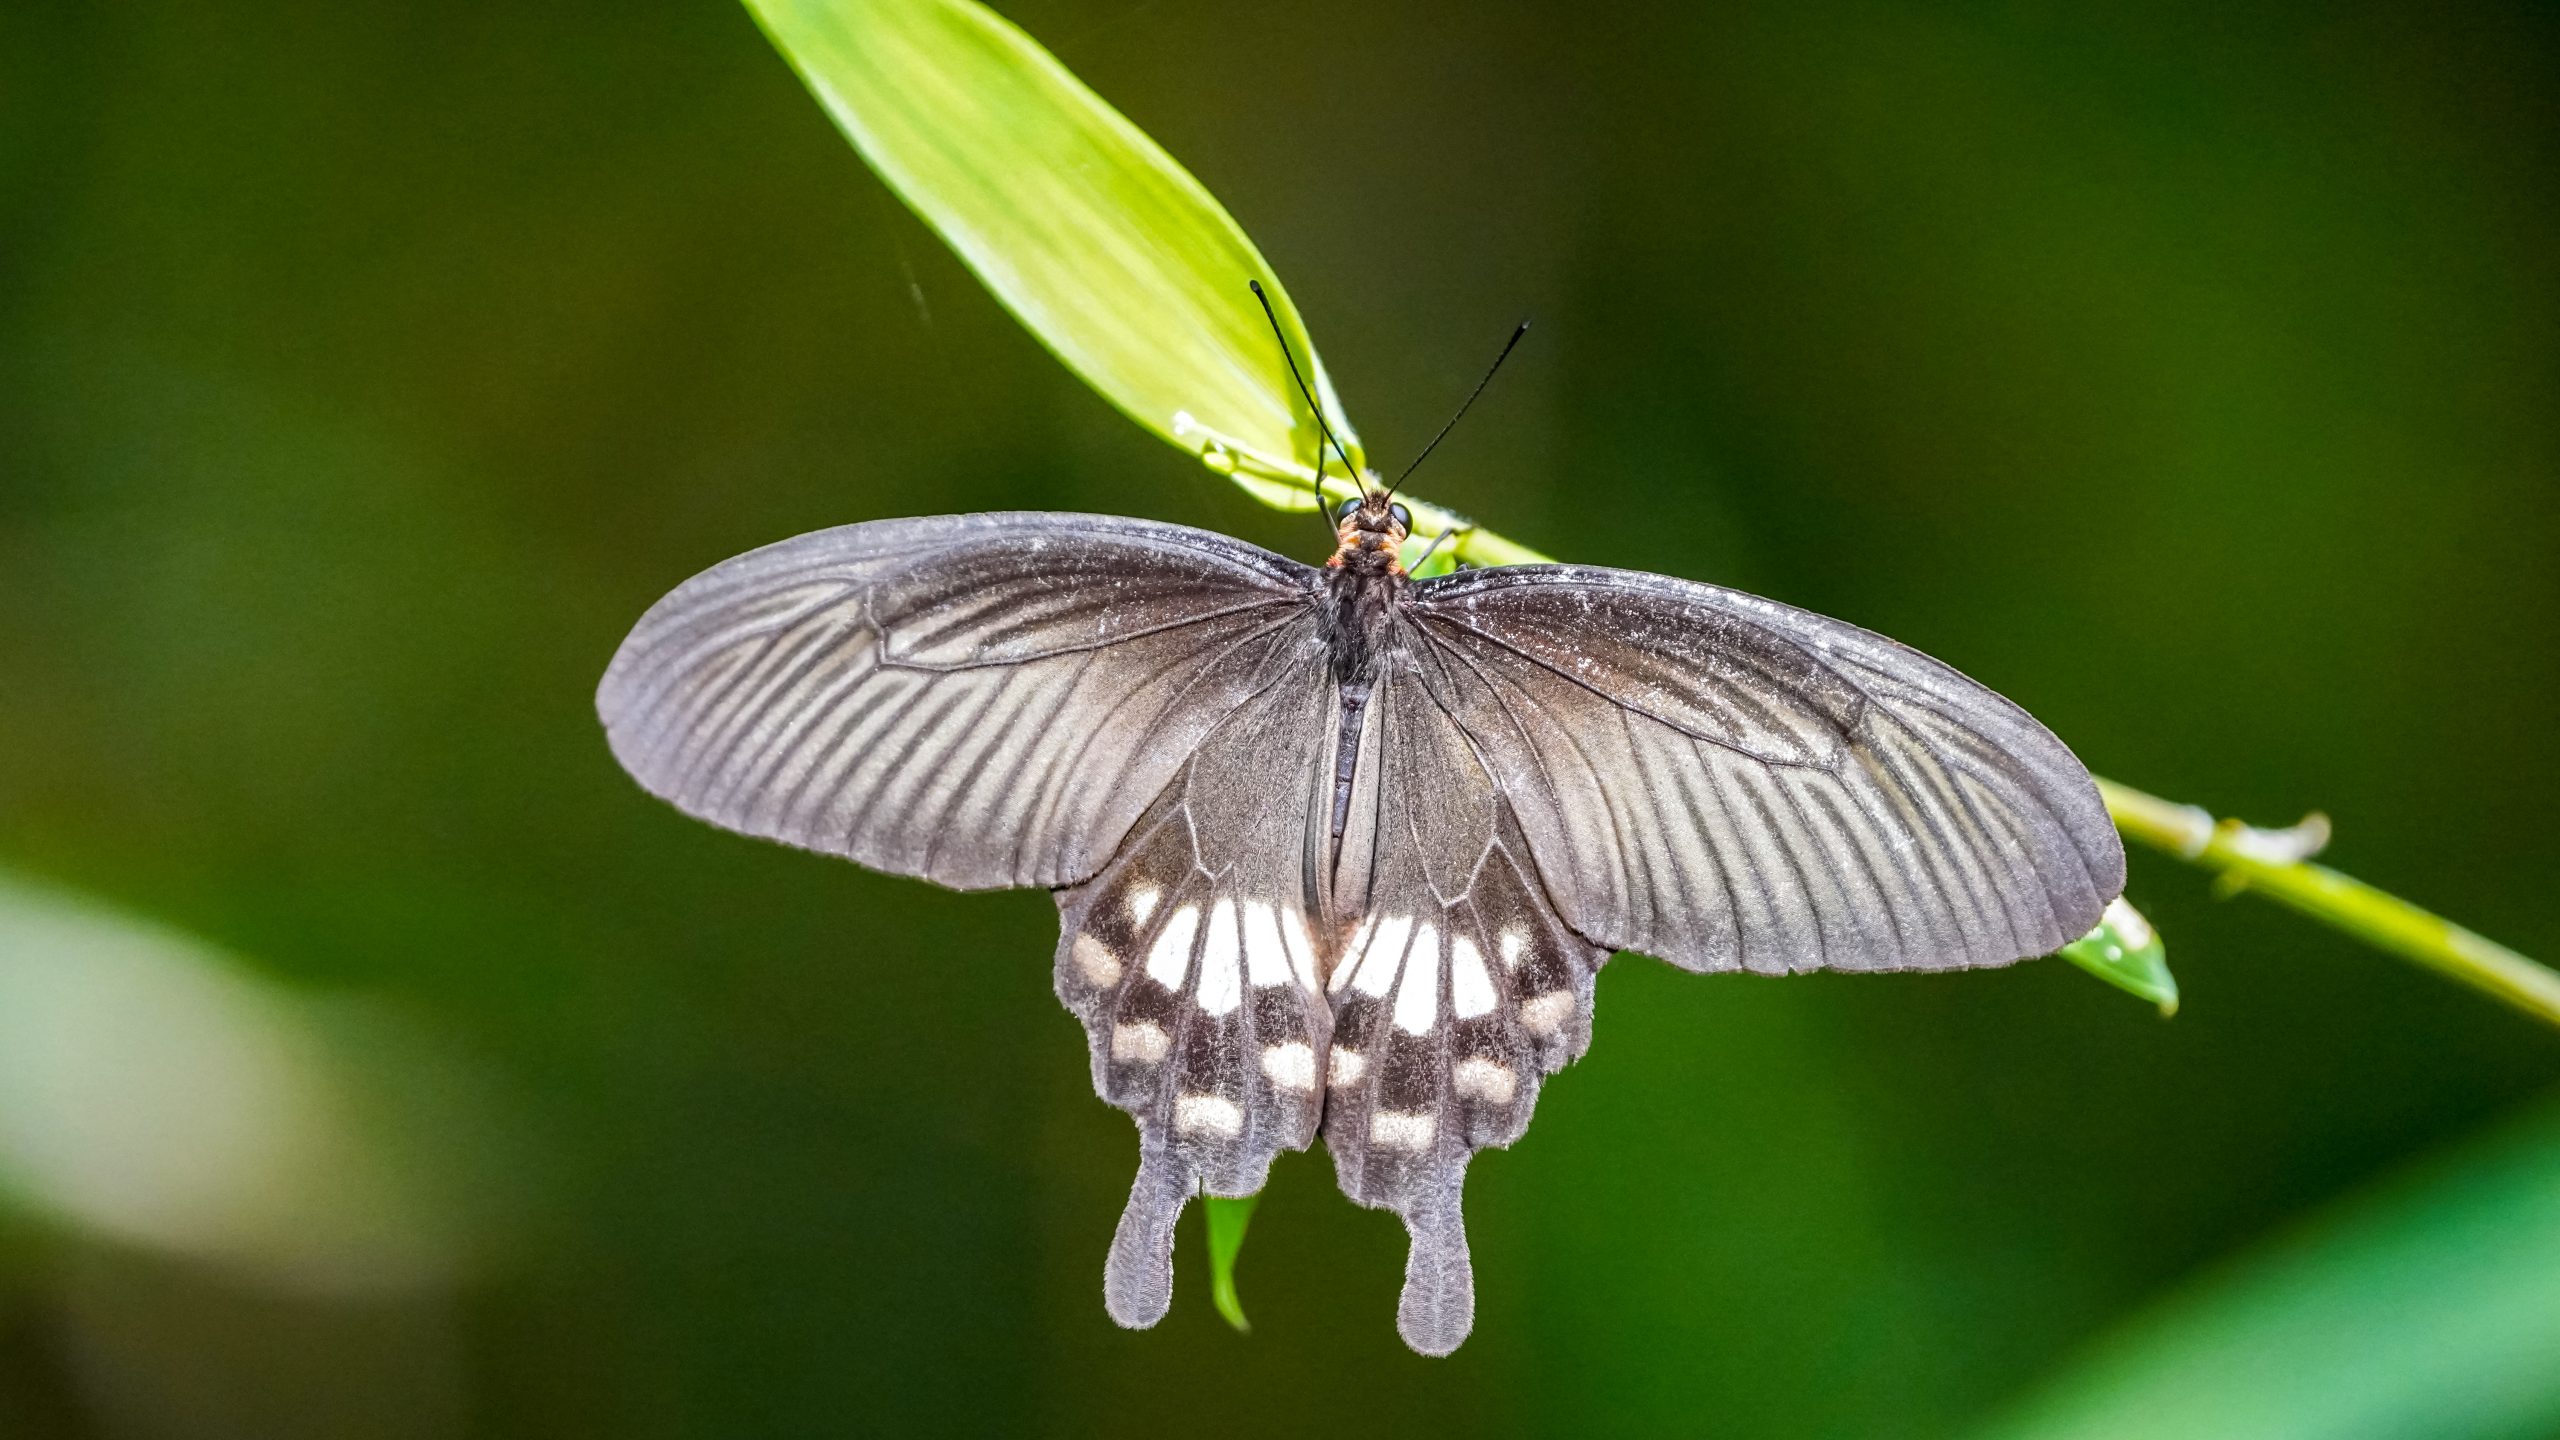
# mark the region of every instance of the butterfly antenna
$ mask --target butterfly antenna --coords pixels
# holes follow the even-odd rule
[[[1296,365],[1293,354],[1269,298],[1257,279],[1248,279],[1249,287],[1264,311],[1290,372],[1318,425],[1322,436],[1342,461],[1347,475],[1356,486],[1360,483],[1359,473],[1349,460],[1339,441],[1332,435],[1322,408],[1315,401],[1304,377]],[[1327,523],[1328,534],[1332,534],[1332,526],[1326,515],[1325,499],[1321,487],[1323,472],[1323,454],[1320,448],[1316,476],[1312,485],[1319,520]]]
[[[1523,319],[1515,329],[1495,360],[1452,417],[1396,479],[1386,492],[1390,498],[1454,428],[1484,391],[1509,355],[1529,329],[1529,321]]]

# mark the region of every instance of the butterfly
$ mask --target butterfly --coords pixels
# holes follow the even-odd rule
[[[1925,971],[1996,965],[2050,952],[2088,932],[2123,884],[2124,855],[2088,771],[2020,707],[1931,658],[1855,626],[1739,592],[1652,574],[1574,565],[1518,565],[1415,579],[1400,560],[1412,517],[1373,483],[1334,512],[1336,552],[1319,568],[1213,532],[1138,519],[1022,512],[881,520],[791,538],[712,566],[651,607],[611,660],[597,703],[614,755],[644,788],[703,821],[958,889],[1045,886],[1061,911],[1054,988],[1087,1031],[1095,1090],[1137,1122],[1140,1167],[1106,1259],[1105,1306],[1121,1325],[1151,1326],[1170,1308],[1173,1226],[1190,1196],[1256,1193],[1277,1155],[1322,1139],[1350,1199],[1399,1212],[1411,1239],[1397,1328],[1416,1351],[1449,1354],[1472,1328],[1473,1282],[1460,1195],[1472,1153],[1520,1138],[1544,1082],[1589,1046],[1597,971],[1619,949],[1704,972]]]

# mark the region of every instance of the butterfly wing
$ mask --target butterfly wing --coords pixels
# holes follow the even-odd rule
[[[1057,993],[1087,1027],[1096,1092],[1132,1115],[1140,1131],[1141,1165],[1105,1268],[1105,1305],[1124,1326],[1151,1326],[1170,1305],[1172,1228],[1194,1193],[1242,1195],[1260,1190],[1276,1152],[1311,1144],[1322,1107],[1320,1081],[1330,1028],[1316,979],[1330,945],[1309,897],[1308,862],[1324,790],[1317,762],[1333,718],[1333,688],[1312,616],[1301,625],[1283,628],[1234,661],[1259,679],[1259,689],[1199,744],[1148,808],[1117,855],[1091,882],[1061,890]]]
[[[1057,991],[1088,1028],[1096,1090],[1136,1118],[1142,1166],[1110,1255],[1105,1300],[1123,1324],[1153,1324],[1169,1304],[1172,1225],[1190,1194],[1258,1191],[1275,1153],[1312,1142],[1329,1024],[1316,992],[1317,940],[1308,917],[1307,856],[1334,693],[1312,604],[1312,569],[1216,534],[1129,519],[1013,513],[876,522],[806,535],[730,560],[683,584],[645,615],[610,666],[597,700],[617,757],[646,788],[712,823],[959,887],[1050,885],[1062,910]]]
[[[1398,1328],[1418,1351],[1447,1354],[1472,1324],[1472,1281],[1459,1200],[1473,1151],[1510,1143],[1525,1127],[1541,1081],[1587,1048],[1597,970],[1615,948],[1641,949],[1699,970],[1932,969],[1999,963],[2049,951],[2087,931],[2122,881],[2122,854],[2087,772],[2050,733],[2005,699],[1918,653],[1860,629],[1731,591],[1620,571],[1538,566],[1465,573],[1415,586],[1380,682],[1374,735],[1364,736],[1352,826],[1332,888],[1366,909],[1327,982],[1334,1029],[1323,1136],[1348,1196],[1401,1212],[1412,1238]]]
[[[1517,815],[1428,676],[1429,658],[1392,649],[1368,721],[1358,782],[1334,894],[1360,897],[1366,912],[1327,978],[1333,1028],[1323,1132],[1343,1192],[1361,1203],[1399,1211],[1412,1237],[1398,1329],[1418,1352],[1447,1355],[1473,1324],[1472,1272],[1461,1216],[1463,1174],[1474,1150],[1510,1144],[1525,1129],[1543,1077],[1571,1062],[1587,1047],[1594,979],[1609,952],[1566,925],[1549,895]]]
[[[644,787],[693,815],[728,828],[960,888],[1077,884],[1096,873],[1198,744],[1263,683],[1257,665],[1228,663],[1308,615],[1312,569],[1218,534],[1132,519],[1020,512],[880,521],[815,532],[737,556],[685,582],[648,611],[613,658],[596,700],[616,757]]]
[[[1930,970],[1999,964],[2050,952],[2087,932],[2124,881],[2123,852],[2089,773],[2063,744],[2016,705],[1927,656],[1859,628],[1745,594],[1660,576],[1575,566],[1526,566],[1458,574],[1418,585],[1408,611],[1441,695],[1513,804],[1562,915],[1580,933],[1606,946],[1644,951],[1694,970]]]

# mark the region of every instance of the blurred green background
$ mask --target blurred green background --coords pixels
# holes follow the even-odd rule
[[[1452,1361],[1419,1360],[1393,1334],[1402,1231],[1338,1198],[1321,1155],[1282,1162],[1241,1261],[1250,1339],[1215,1319],[1191,1217],[1170,1321],[1132,1335],[1101,1314],[1100,1262],[1135,1160],[1131,1127],[1091,1095],[1081,1034],[1049,993],[1054,907],[1039,893],[962,897],[711,831],[642,796],[607,756],[589,702],[605,658],[650,600],[716,559],[806,529],[871,517],[1015,506],[1126,512],[1221,528],[1312,559],[1315,526],[1259,508],[1086,393],[863,168],[742,10],[728,4],[36,3],[0,12],[0,866],[216,946],[188,962],[258,989],[273,1025],[352,1002],[398,1017],[398,1044],[311,1022],[368,1084],[440,1119],[347,1123],[383,1149],[470,1243],[327,1279],[116,1229],[0,1164],[0,1434],[34,1436],[737,1436],[887,1433],[1912,1436],[2139,1432],[2069,1418],[2128,1354],[2222,1366],[2179,1434],[2560,1435],[2560,1380],[2460,1366],[2560,1323],[2560,1036],[2148,853],[2129,891],[2166,933],[2187,1006],[2173,1022],[2057,963],[1953,977],[1698,980],[1631,956],[1606,972],[1594,1052],[1548,1090],[1528,1138],[1473,1170],[1478,1330]],[[1374,455],[1392,466],[1429,436],[1521,314],[1538,328],[1418,487],[1552,553],[1735,584],[1895,634],[2020,699],[2105,774],[2259,820],[2334,815],[2332,862],[2545,959],[2560,955],[2560,764],[2560,18],[2547,7],[1234,4],[1026,0],[1001,7],[1202,177],[1284,274]],[[26,1065],[0,1119],[83,1158],[105,1131],[29,1131],[54,1092]],[[153,1156],[205,1141],[104,1091]],[[2279,1346],[2233,1293],[2319,1323]],[[2393,1404],[2345,1401],[2319,1376],[2361,1377]],[[196,1051],[167,1045],[155,1063],[184,1093]]]

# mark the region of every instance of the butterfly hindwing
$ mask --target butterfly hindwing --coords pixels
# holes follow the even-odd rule
[[[1123,1325],[1150,1326],[1169,1305],[1172,1227],[1191,1194],[1244,1195],[1260,1190],[1275,1154],[1311,1144],[1322,1113],[1321,1079],[1331,1026],[1317,986],[1323,946],[1306,898],[1306,832],[1320,793],[1316,753],[1331,707],[1312,622],[1274,653],[1261,690],[1206,739],[1147,810],[1101,875],[1057,893],[1062,933],[1056,968],[1058,994],[1086,1026],[1097,1093],[1133,1116],[1140,1133],[1141,1166],[1106,1265],[1106,1304]]]
[[[1461,1219],[1465,1167],[1476,1149],[1509,1145],[1526,1127],[1543,1077],[1571,1062],[1588,1045],[1594,978],[1608,952],[1571,931],[1552,905],[1519,825],[1468,741],[1402,655],[1378,685],[1381,776],[1358,820],[1375,842],[1348,852],[1368,855],[1367,912],[1343,947],[1326,986],[1335,1018],[1323,1133],[1343,1192],[1361,1203],[1397,1210],[1412,1238],[1398,1328],[1423,1353],[1448,1354],[1472,1326],[1472,1271]]]

